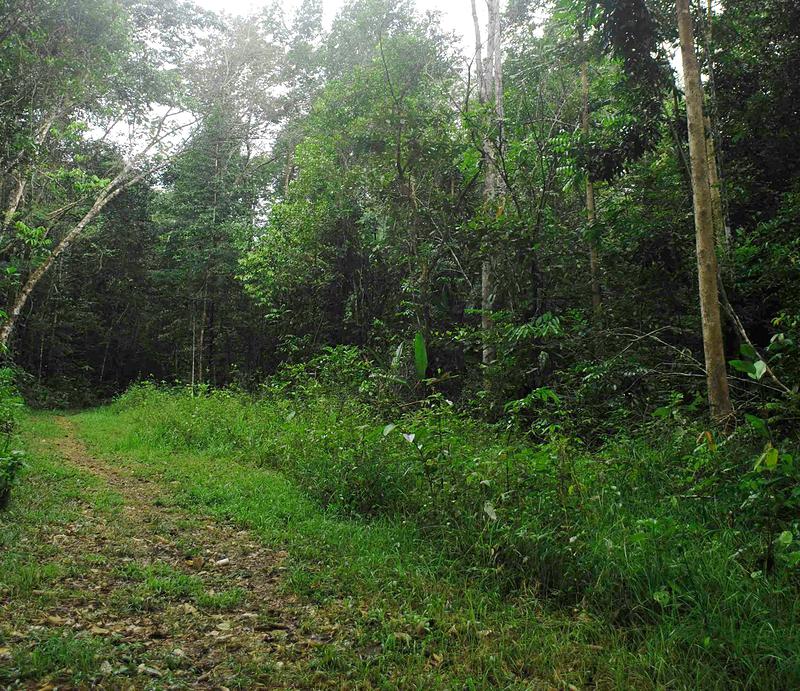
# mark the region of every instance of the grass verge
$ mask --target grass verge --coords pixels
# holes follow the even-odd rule
[[[769,606],[757,584],[747,592],[740,588],[739,566],[727,560],[728,544],[704,558],[714,570],[696,588],[704,600],[688,605],[662,584],[657,542],[670,539],[657,522],[633,522],[639,540],[656,551],[592,555],[620,573],[608,572],[607,584],[624,583],[626,570],[644,580],[656,578],[643,586],[665,594],[664,616],[628,616],[623,620],[598,615],[590,601],[563,605],[546,604],[524,586],[508,592],[482,568],[472,568],[427,531],[424,535],[411,517],[376,516],[367,520],[344,514],[336,502],[317,503],[278,471],[254,464],[253,452],[273,453],[286,436],[267,439],[268,429],[247,417],[238,399],[232,406],[214,399],[207,406],[180,401],[180,414],[193,416],[170,427],[172,397],[165,395],[149,406],[118,405],[82,414],[77,420],[83,436],[100,454],[123,460],[135,472],[158,478],[173,489],[176,502],[190,510],[216,515],[252,529],[268,545],[289,550],[287,588],[323,609],[340,628],[309,663],[309,679],[337,678],[359,686],[398,687],[528,688],[571,685],[605,688],[786,688],[787,681],[800,678],[791,608],[775,630],[774,604],[797,602],[790,591],[775,592],[776,602]],[[177,439],[185,432],[184,423],[201,437],[183,445],[168,437],[170,428]],[[271,413],[266,402],[257,410],[275,420],[287,418],[286,405]],[[262,442],[237,449],[234,439],[255,436]],[[702,620],[711,621],[724,643],[707,635]],[[329,449],[323,444],[314,462],[319,473]],[[204,446],[202,434],[225,440],[225,444]],[[336,429],[319,427],[314,433],[335,438]],[[310,458],[295,458],[298,466],[307,468]],[[598,528],[621,530],[619,521]],[[737,623],[731,611],[740,611],[745,619]],[[162,416],[148,422],[147,414]]]
[[[542,685],[647,688],[651,684],[620,634],[579,608],[556,614],[546,611],[533,596],[522,594],[511,600],[475,581],[403,521],[346,519],[318,507],[283,476],[268,469],[252,467],[212,453],[185,453],[147,444],[118,409],[105,408],[80,415],[76,420],[82,435],[94,451],[123,463],[133,472],[156,478],[173,489],[175,500],[184,508],[231,520],[254,531],[267,545],[288,550],[286,588],[325,611],[327,619],[338,622],[329,642],[323,642],[308,666],[306,684],[333,679],[358,687],[403,688],[528,688]]]
[[[57,624],[63,623],[58,615],[45,618],[62,599],[65,581],[81,569],[90,567],[91,555],[86,555],[86,563],[80,563],[65,556],[56,538],[83,517],[87,508],[112,520],[118,515],[121,498],[103,486],[102,482],[64,463],[58,454],[45,448],[44,441],[61,435],[51,415],[25,414],[21,427],[26,456],[26,466],[22,480],[14,489],[9,509],[0,514],[0,684],[12,687],[27,680],[41,680],[54,674],[59,680],[75,684],[86,683],[92,679],[105,659],[106,644],[91,636],[81,636]],[[31,617],[44,623],[33,636],[20,632]]]

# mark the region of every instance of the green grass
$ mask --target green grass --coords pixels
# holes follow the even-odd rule
[[[28,679],[41,680],[54,673],[63,673],[65,669],[70,671],[70,680],[76,684],[84,683],[92,679],[109,652],[109,646],[103,641],[92,636],[80,637],[68,631],[50,631],[35,641],[32,647],[18,649],[14,656],[14,679],[24,680]]]
[[[158,503],[185,508],[187,527],[196,515],[210,515],[248,528],[269,547],[287,551],[281,587],[301,600],[301,630],[319,642],[295,667],[279,671],[289,685],[317,687],[327,684],[385,688],[511,688],[587,686],[602,688],[793,688],[800,677],[797,585],[788,571],[765,575],[756,568],[763,543],[757,530],[748,531],[727,516],[728,506],[740,499],[720,493],[711,501],[671,499],[690,475],[681,469],[700,461],[703,482],[710,476],[709,464],[725,462],[724,473],[731,473],[730,459],[696,457],[666,443],[621,439],[592,457],[570,444],[528,449],[501,440],[489,429],[467,421],[413,418],[400,422],[425,436],[425,424],[452,440],[452,455],[435,457],[440,474],[430,492],[423,473],[409,480],[420,460],[401,437],[388,437],[355,407],[336,406],[329,400],[250,399],[225,392],[194,400],[180,393],[136,392],[120,403],[72,418],[94,453],[162,484],[167,492]],[[0,588],[24,598],[47,597],[47,590],[70,566],[55,559],[55,547],[36,543],[40,526],[75,519],[86,501],[113,515],[120,499],[42,450],[35,454],[8,515],[0,516],[10,561],[0,567]],[[114,607],[148,612],[178,601],[190,602],[204,615],[238,608],[244,594],[237,589],[209,592],[198,578],[159,563],[127,566],[116,574],[126,585],[116,591]],[[46,416],[32,416],[25,426],[28,442],[61,434]],[[237,676],[243,686],[274,671],[263,662],[243,665]],[[526,502],[506,501],[494,485],[518,489],[530,483]],[[496,522],[483,509],[486,495],[494,504]],[[71,673],[74,679],[88,679],[88,668]],[[433,495],[446,507],[425,505]],[[551,578],[549,589],[542,588],[541,573]],[[198,549],[189,538],[186,555]],[[27,652],[15,651],[18,666]],[[25,670],[39,665],[26,657]]]
[[[96,674],[108,650],[106,644],[92,636],[83,637],[68,630],[51,629],[33,632],[29,638],[15,642],[8,638],[16,625],[22,626],[27,608],[44,613],[50,605],[58,603],[62,595],[60,581],[81,569],[81,565],[65,559],[60,548],[48,539],[81,518],[83,510],[88,507],[112,519],[118,514],[121,498],[109,490],[98,480],[64,463],[58,455],[46,448],[45,441],[62,435],[51,415],[25,414],[21,422],[21,436],[26,452],[26,468],[18,485],[14,487],[11,503],[7,511],[0,513],[0,605],[6,605],[0,620],[0,647],[10,648],[10,660],[0,660],[0,682],[15,683],[26,680],[41,680],[53,675],[77,685],[88,683]],[[87,554],[86,563],[98,561]]]
[[[523,687],[536,683],[639,688],[788,688],[800,681],[800,606],[793,577],[787,569],[768,576],[757,571],[765,543],[761,532],[730,523],[729,508],[741,504],[741,489],[728,483],[704,491],[719,493],[712,502],[674,498],[699,478],[724,477],[752,465],[744,446],[731,456],[708,457],[693,450],[695,434],[689,431],[681,442],[620,439],[593,456],[568,439],[537,449],[502,439],[487,426],[452,416],[419,414],[400,421],[401,431],[414,431],[424,447],[419,454],[397,433],[384,437],[381,424],[360,405],[312,390],[306,399],[271,397],[258,401],[225,391],[193,399],[184,392],[161,392],[145,388],[126,395],[120,403],[78,417],[81,432],[100,453],[123,460],[133,472],[156,477],[172,487],[175,501],[190,510],[219,516],[253,529],[268,545],[289,550],[285,583],[292,592],[321,607],[342,624],[351,643],[322,645],[311,667],[321,676],[339,675],[354,682],[405,686]],[[487,517],[487,500],[498,518]]]
[[[162,607],[167,603],[177,601],[186,601],[191,602],[204,612],[222,612],[234,609],[244,601],[244,592],[239,588],[232,588],[216,592],[209,592],[200,577],[184,573],[165,563],[143,566],[132,563],[118,570],[118,575],[121,579],[135,584],[132,588],[118,592],[114,597],[118,604],[127,610],[140,611],[151,611]]]
[[[66,464],[54,453],[43,449],[41,440],[61,435],[52,417],[40,414],[29,414],[24,417],[21,430],[25,447],[29,450],[26,460],[27,467],[19,484],[13,490],[11,503],[8,510],[0,514],[0,593],[6,592],[13,598],[29,597],[33,592],[65,575],[67,567],[58,561],[59,550],[56,545],[42,542],[38,535],[45,526],[66,525],[79,517],[81,508],[89,504],[96,509],[114,515],[121,503],[121,498],[104,487],[100,481]]]
[[[335,676],[357,684],[381,687],[526,687],[535,681],[581,685],[592,679],[606,680],[607,684],[647,685],[617,632],[583,611],[554,615],[543,609],[534,597],[519,597],[515,602],[473,583],[473,579],[407,523],[401,521],[344,519],[320,508],[280,474],[263,468],[253,468],[213,454],[176,452],[146,444],[125,415],[107,408],[76,417],[81,433],[95,451],[124,463],[132,472],[158,478],[174,490],[178,503],[192,511],[208,513],[252,529],[268,546],[289,551],[285,584],[292,592],[321,608],[340,628],[333,642],[322,645],[305,670],[304,681]],[[148,582],[165,592],[176,590],[184,595],[191,589],[186,582],[151,576]]]

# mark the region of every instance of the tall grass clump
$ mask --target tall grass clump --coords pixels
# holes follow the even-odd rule
[[[621,434],[592,452],[554,426],[546,442],[533,443],[512,424],[490,425],[462,415],[443,397],[431,394],[415,406],[378,408],[370,403],[376,383],[368,363],[339,348],[325,358],[284,372],[268,383],[257,397],[240,392],[160,388],[146,383],[132,389],[116,402],[117,411],[131,420],[138,441],[160,448],[191,451],[281,470],[326,508],[364,516],[380,515],[411,522],[488,588],[508,592],[532,591],[554,604],[593,610],[628,632],[630,643],[658,679],[658,668],[701,660],[705,683],[725,678],[750,687],[788,688],[800,684],[799,509],[798,470],[790,448],[756,423],[725,440],[674,418],[654,422],[632,438]]]

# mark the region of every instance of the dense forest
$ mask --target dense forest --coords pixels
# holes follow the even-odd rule
[[[329,22],[321,0],[267,4],[247,15],[213,13],[184,0],[1,0],[0,10],[0,344],[2,348],[0,488],[0,588],[0,683],[122,684],[107,675],[132,673],[131,688],[220,688],[794,688],[800,683],[800,6],[793,0],[459,0],[475,34],[462,38],[411,0],[348,0]],[[88,639],[55,632],[50,643],[3,627],[4,612],[48,611],[37,576],[24,588],[13,576],[44,557],[32,547],[51,514],[31,506],[69,506],[89,491],[40,445],[62,433],[75,472],[97,475],[86,454],[173,484],[180,509],[225,520],[289,555],[293,601],[315,603],[314,625],[329,616],[338,630],[286,663],[203,668],[123,653],[104,625]],[[149,555],[140,587],[164,578]],[[192,607],[206,613],[218,608],[187,586]],[[102,473],[125,498],[128,480]],[[173,649],[202,658],[189,641]],[[77,482],[72,498],[53,492]]]

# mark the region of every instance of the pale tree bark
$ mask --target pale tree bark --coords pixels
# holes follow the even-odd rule
[[[689,0],[676,0],[676,8],[685,85],[691,166],[700,300],[708,395],[712,418],[719,422],[726,420],[732,413],[726,367],[719,299],[718,270],[715,246],[715,234],[709,173],[708,151],[706,143],[703,103],[703,90],[695,47]]]
[[[5,322],[0,329],[0,347],[7,347],[20,315],[36,285],[55,262],[57,258],[67,250],[79,237],[90,223],[95,219],[105,206],[125,189],[141,179],[141,175],[127,178],[130,168],[126,167],[97,198],[92,206],[69,232],[59,241],[55,247],[39,266],[29,275],[12,303]]]
[[[730,239],[723,208],[720,177],[715,144],[710,117],[705,117],[706,137],[706,147],[708,163],[708,178],[711,201],[713,222],[718,245],[726,258],[730,250]]]
[[[704,40],[704,49],[708,72],[709,91],[707,95],[709,108],[705,118],[709,167],[709,183],[711,187],[712,207],[718,243],[726,264],[724,274],[732,276],[732,270],[730,253],[733,245],[731,229],[724,202],[723,193],[723,175],[722,158],[718,149],[718,142],[715,136],[714,116],[716,112],[715,67],[713,48],[713,21],[714,17],[713,0],[707,0],[706,7],[706,30]]]
[[[15,170],[23,160],[25,153],[24,149],[18,152],[17,156],[3,168],[3,175],[14,174],[13,190],[7,201],[6,207],[3,213],[3,226],[1,230],[5,231],[11,223],[24,195],[27,179],[25,171]],[[37,150],[44,144],[57,117],[62,112],[60,107],[51,112],[40,126],[34,138],[35,147]]]
[[[597,242],[593,234],[596,221],[596,209],[594,183],[589,172],[587,170],[585,191],[587,222],[590,230],[588,242],[589,251],[591,290],[593,311],[596,317],[601,316],[602,302],[599,274],[600,263]],[[581,124],[583,134],[587,142],[590,132],[589,87],[588,60],[584,59],[581,66],[582,115]],[[587,49],[584,44],[583,49]]]
[[[502,156],[504,108],[503,97],[501,30],[500,25],[500,0],[487,0],[488,16],[486,60],[482,55],[480,24],[474,0],[471,1],[476,43],[476,53],[475,57],[480,100],[483,104],[492,101],[497,142],[493,142],[491,135],[487,133],[482,142],[485,166],[483,195],[487,212],[502,193],[502,177],[498,168],[498,159]],[[481,328],[486,336],[493,327],[493,310],[496,293],[496,283],[494,273],[494,264],[490,243],[486,242],[487,248],[481,269]],[[495,360],[496,352],[489,338],[485,336],[482,352],[482,361],[486,366]]]
[[[134,169],[154,147],[161,145],[166,140],[176,135],[179,131],[195,124],[196,120],[180,124],[173,128],[165,128],[168,119],[182,114],[183,111],[174,111],[170,109],[156,121],[146,146],[130,161],[123,168],[98,195],[92,206],[84,215],[58,242],[55,247],[39,265],[30,273],[8,308],[4,322],[0,328],[0,350],[7,349],[20,315],[37,284],[53,265],[56,259],[64,253],[83,233],[110,201],[115,198],[122,192],[165,165],[170,159],[162,154],[155,165],[136,174]],[[42,126],[40,132],[42,143],[52,123],[52,119]]]
[[[487,98],[485,74],[484,72],[482,54],[482,42],[479,17],[478,16],[475,0],[471,0],[472,15],[474,24],[475,42],[476,49],[475,54],[476,74],[479,93],[479,101],[484,103]]]
[[[10,225],[22,199],[25,188],[25,178],[19,175],[15,177],[13,190],[9,198],[8,203],[3,216],[3,231]]]

